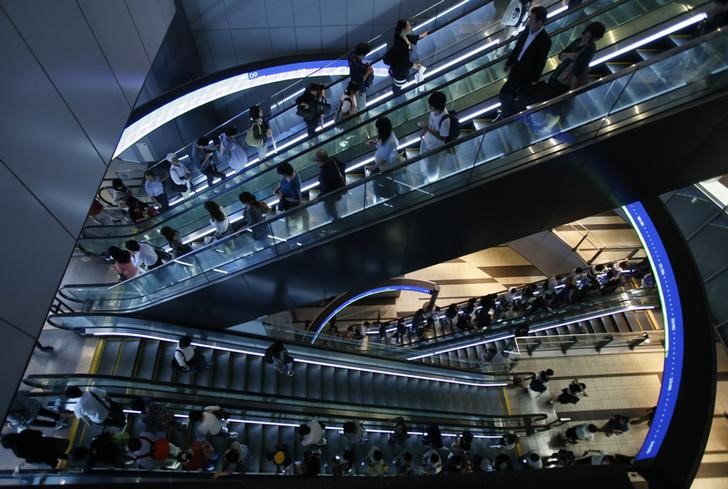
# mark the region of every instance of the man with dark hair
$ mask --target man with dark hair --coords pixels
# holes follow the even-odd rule
[[[311,421],[301,424],[298,428],[298,432],[301,438],[301,444],[303,447],[316,446],[321,446],[326,445],[327,441],[325,437],[325,425],[319,422],[317,418],[313,418]]]
[[[442,146],[451,139],[451,127],[453,123],[457,124],[457,120],[453,121],[451,114],[447,111],[447,97],[443,92],[435,91],[429,96],[428,101],[430,110],[428,121],[417,123],[422,129],[420,149],[420,153],[425,153],[436,149]],[[437,180],[440,173],[440,167],[443,161],[444,154],[440,153],[431,156],[426,159],[425,165],[427,174],[426,179],[430,182]]]
[[[145,179],[144,186],[146,193],[161,205],[161,210],[166,210],[169,206],[168,196],[167,195],[164,188],[163,179],[157,176],[151,171],[147,170],[144,174]]]
[[[338,192],[337,196],[325,198],[327,194],[334,192],[346,186],[345,171],[345,166],[338,158],[329,156],[326,150],[320,149],[315,152],[314,160],[320,168],[318,182],[319,180],[319,198],[323,198],[323,203],[324,209],[328,216],[333,220],[339,219],[338,209],[336,208],[336,204],[343,196],[342,192]]]
[[[207,177],[208,186],[212,186],[216,178],[221,179],[225,179],[226,175],[218,170],[214,162],[215,145],[211,143],[210,138],[202,136],[192,146],[192,150],[189,156],[193,164],[197,166],[201,173]]]
[[[149,242],[145,241],[128,240],[125,244],[125,248],[131,253],[131,263],[138,268],[142,267],[147,270],[151,270],[162,265],[163,261],[153,246]]]
[[[65,396],[69,399],[77,399],[76,403],[73,408],[74,413],[78,419],[85,421],[89,424],[93,424],[123,428],[126,423],[126,417],[121,406],[110,398],[108,394],[103,390],[92,386],[88,391],[82,391],[78,386],[68,386],[64,392]]]
[[[531,9],[528,24],[528,28],[523,31],[518,40],[505,65],[505,69],[509,71],[508,79],[501,89],[500,94],[501,110],[498,119],[508,117],[515,112],[515,99],[519,92],[538,82],[544,68],[551,46],[551,39],[544,29],[547,16],[546,8],[538,6]]]
[[[177,347],[174,354],[174,360],[173,364],[176,369],[182,372],[198,372],[204,370],[208,365],[207,361],[201,353],[192,344],[192,337],[188,335],[184,335],[179,339]]]
[[[356,106],[360,112],[366,109],[367,90],[373,82],[374,78],[373,69],[370,63],[363,62],[363,58],[371,51],[371,46],[366,43],[358,43],[354,49],[354,54],[348,59],[349,65],[351,82],[357,83],[358,89],[356,96]]]

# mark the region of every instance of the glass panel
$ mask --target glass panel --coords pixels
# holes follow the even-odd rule
[[[717,215],[719,211],[718,207],[702,192],[697,188],[690,186],[681,189],[675,192],[669,199],[666,204],[670,212],[674,217],[684,237],[688,238],[699,228]]]
[[[384,214],[395,212],[479,179],[496,174],[525,154],[527,157],[550,148],[589,140],[612,106],[624,106],[622,96],[630,98],[643,88],[644,77],[635,75],[653,69],[648,63],[635,72],[628,72],[616,78],[607,79],[588,90],[579,92],[571,99],[555,100],[517,118],[493,125],[484,133],[467,136],[437,152],[423,154],[394,169],[372,179],[351,184],[344,193],[327,196],[293,212],[301,216],[302,224],[295,224],[296,234],[291,233],[292,225],[280,222],[287,218],[287,214],[277,216],[265,223],[266,229],[255,245],[251,245],[245,231],[224,239],[194,254],[205,257],[202,267],[212,281],[210,273],[224,264],[225,271],[240,270],[245,266],[271,259],[294,246],[303,246],[309,242],[360,226]],[[720,240],[719,234],[726,225],[726,217],[722,216],[693,240],[697,243],[696,257],[703,247],[709,254]],[[133,280],[116,286],[113,295],[131,293],[143,296],[152,290],[152,277],[139,278],[140,286]],[[708,45],[700,44],[686,51],[700,56],[701,51],[711,52],[714,44],[728,48],[726,32],[710,37]],[[705,90],[719,90],[728,84],[728,77],[717,77],[705,81]],[[373,186],[380,184],[386,187],[387,196],[380,199]],[[712,70],[716,73],[728,67],[728,59]],[[146,274],[154,276],[164,273],[166,265]],[[557,122],[549,127],[541,125],[541,121],[556,118]],[[110,295],[104,288],[97,289],[100,296]],[[710,275],[710,270],[701,270],[704,277]],[[630,90],[631,83],[635,83],[639,90]],[[711,270],[719,269],[722,264],[716,264]],[[665,97],[674,100],[670,92]],[[478,158],[473,164],[468,158]],[[472,171],[462,171],[474,165]],[[643,119],[644,114],[632,115]],[[255,246],[255,252],[251,254],[251,246]],[[655,106],[669,107],[659,103]]]
[[[711,313],[713,317],[714,324],[720,324],[728,321],[728,302],[726,299],[726,291],[728,291],[728,268],[724,270],[705,283],[705,289]],[[725,343],[728,338],[728,328],[723,328],[722,335]],[[725,246],[722,254],[725,255]]]
[[[726,245],[728,241],[728,216],[722,214],[699,231],[690,239],[689,244],[703,280],[707,279],[719,271],[728,266],[728,254],[725,253]]]
[[[504,77],[500,56],[513,48],[515,40],[496,50],[483,50],[483,54],[469,62],[457,65],[446,73],[429,70],[427,81],[418,90],[411,90],[396,99],[387,101],[359,114],[351,124],[356,126],[341,134],[338,128],[330,127],[319,134],[317,141],[324,141],[314,148],[315,141],[306,142],[281,152],[263,165],[248,168],[244,172],[206,190],[159,216],[132,226],[89,227],[84,230],[84,237],[111,237],[107,239],[82,239],[80,245],[90,252],[101,254],[111,245],[144,231],[143,238],[159,246],[167,244],[153,228],[165,225],[178,230],[182,236],[194,236],[210,230],[209,217],[202,207],[204,201],[213,199],[224,207],[229,216],[236,217],[242,208],[236,196],[244,190],[255,194],[258,199],[269,198],[280,179],[272,167],[283,161],[290,161],[304,181],[314,178],[319,171],[313,161],[313,152],[317,149],[324,149],[345,161],[352,161],[372,151],[366,142],[375,132],[366,122],[385,114],[392,120],[396,134],[403,135],[417,131],[416,121],[425,119],[429,110],[425,93],[460,76],[465,78],[450,83],[446,90],[451,108],[461,111],[496,96]],[[623,5],[588,20],[600,20],[610,29],[638,18],[640,14],[663,5],[665,1],[649,0],[627,8]],[[572,12],[565,16],[567,28],[552,33],[552,52],[556,53],[581,33],[584,25],[575,20],[576,14]],[[555,55],[549,63],[552,67],[557,64]],[[622,31],[622,37],[630,34]]]

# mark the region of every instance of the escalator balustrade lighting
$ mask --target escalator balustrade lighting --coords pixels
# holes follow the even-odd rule
[[[441,378],[436,377],[395,372],[379,369],[360,367],[330,362],[323,362],[294,358],[295,362],[321,366],[331,367],[362,372],[429,381],[450,384],[463,385],[477,387],[504,387],[510,384],[507,382],[473,382]],[[92,336],[107,336],[136,337],[172,343],[176,343],[176,340],[150,335],[133,333],[95,332]],[[200,347],[229,352],[264,357],[263,353],[253,351],[231,348],[201,343],[193,341],[192,345]]]

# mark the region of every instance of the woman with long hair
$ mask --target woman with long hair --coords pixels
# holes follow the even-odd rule
[[[256,241],[266,241],[268,234],[267,226],[255,225],[265,220],[265,214],[271,210],[265,202],[258,201],[252,193],[248,192],[242,192],[239,196],[240,202],[244,205],[243,214],[243,221],[244,225],[252,229],[253,235]]]
[[[218,239],[223,237],[229,233],[231,228],[229,220],[221,206],[214,201],[211,200],[204,203],[204,207],[210,215],[210,223],[215,229],[215,238]]]

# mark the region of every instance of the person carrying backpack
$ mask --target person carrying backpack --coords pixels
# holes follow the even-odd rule
[[[265,362],[273,365],[276,370],[283,375],[292,376],[294,375],[293,364],[294,359],[289,353],[282,342],[278,341],[270,346],[266,351],[264,357]]]
[[[345,165],[337,157],[330,157],[326,150],[321,149],[316,151],[314,156],[314,160],[320,168],[319,177],[319,198],[324,197],[323,202],[325,211],[332,220],[338,220],[339,216],[336,204],[343,196],[343,192],[337,192],[337,196],[325,198],[325,196],[338,190],[346,186],[345,171]]]
[[[256,149],[258,153],[258,157],[261,161],[267,157],[267,140],[272,138],[272,132],[268,123],[264,118],[261,110],[259,106],[252,106],[249,111],[251,119],[251,124],[246,134],[245,140],[246,144]],[[275,148],[275,140],[273,142]]]
[[[172,360],[172,365],[175,370],[182,372],[198,372],[204,370],[208,365],[207,361],[201,353],[197,351],[196,347],[192,345],[192,339],[190,335],[185,335],[180,338]]]
[[[420,154],[433,151],[447,143],[456,140],[460,134],[460,125],[455,112],[449,112],[446,106],[447,100],[446,96],[443,92],[435,91],[429,96],[428,101],[430,112],[427,122],[417,123],[422,129],[421,137]],[[428,184],[439,179],[440,167],[447,163],[448,158],[442,152],[426,158],[425,164]]]
[[[312,138],[316,136],[316,129],[323,122],[323,118],[330,106],[325,97],[325,86],[313,83],[308,85],[306,90],[296,101],[297,109],[296,114],[302,118],[306,124],[308,137]]]

